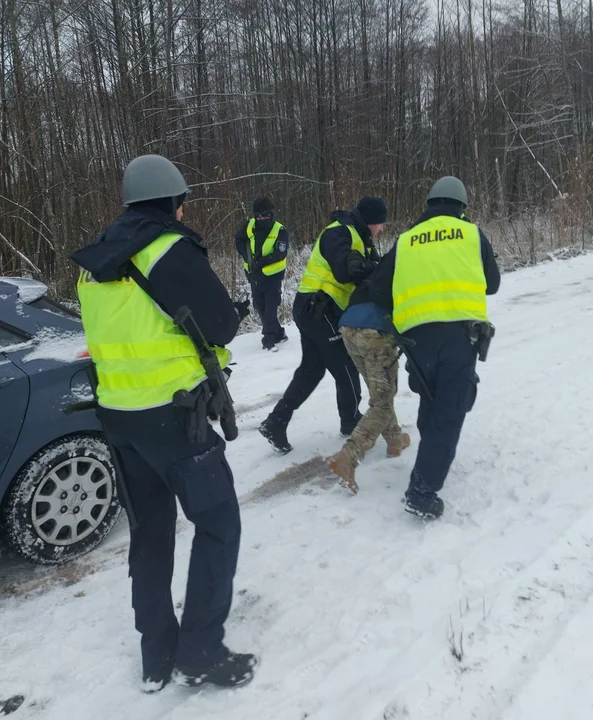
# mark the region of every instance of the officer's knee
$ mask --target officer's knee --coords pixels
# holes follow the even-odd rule
[[[302,375],[308,382],[312,384],[321,382],[326,372],[325,368],[304,367],[299,369]]]
[[[191,519],[196,526],[196,534],[203,533],[226,548],[221,552],[228,553],[232,556],[238,549],[241,533],[241,524],[239,506],[236,499],[230,499]]]

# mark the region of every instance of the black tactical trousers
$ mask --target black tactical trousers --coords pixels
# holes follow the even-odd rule
[[[476,398],[479,379],[476,373],[477,350],[470,342],[462,323],[432,323],[415,328],[407,332],[405,336],[414,339],[416,344],[410,351],[420,368],[433,395],[432,402],[426,395],[414,374],[410,372],[409,381],[410,389],[421,395],[417,424],[420,434],[420,442],[408,492],[427,494],[435,493],[442,489],[454,457],[466,415],[472,408]]]
[[[278,343],[283,336],[283,330],[278,318],[278,311],[281,303],[283,272],[270,276],[264,276],[252,277],[250,281],[252,293],[253,304],[260,317],[262,324],[262,344],[264,348],[269,348]]]
[[[283,396],[272,413],[281,421],[288,424],[293,413],[297,409],[309,398],[323,378],[327,369],[332,375],[336,384],[336,395],[342,430],[349,434],[354,428],[360,416],[358,409],[361,398],[360,376],[347,351],[338,328],[339,318],[329,308],[319,316],[309,311],[311,295],[298,293],[295,300],[293,312],[295,322],[301,334],[302,360]]]
[[[217,662],[226,655],[223,645],[224,625],[230,610],[241,533],[240,514],[231,471],[224,455],[225,443],[210,427],[206,442],[200,446],[190,443],[178,414],[180,409],[166,406],[152,410],[136,412],[120,412],[101,409],[100,416],[106,431],[120,459],[138,524],[131,533],[129,568],[132,581],[132,598],[137,630],[142,634],[141,643],[144,674],[149,676],[175,664],[193,667]],[[171,591],[176,533],[177,499],[187,518],[195,527],[190,559],[183,615],[179,624],[175,612]]]

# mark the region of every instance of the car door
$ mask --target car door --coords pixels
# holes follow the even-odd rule
[[[28,340],[17,331],[0,323],[0,476],[9,459],[18,439],[25,416],[29,398],[29,379],[25,372],[19,369],[10,359],[9,354],[4,354],[3,350],[15,349]]]

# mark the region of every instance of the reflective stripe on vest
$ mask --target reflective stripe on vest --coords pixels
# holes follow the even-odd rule
[[[487,321],[486,284],[481,254],[480,234],[477,226],[462,219],[446,216],[438,216],[422,223],[401,235],[397,243],[395,271],[393,281],[393,322],[398,332],[403,333],[412,328],[426,323],[471,320]]]
[[[338,220],[325,228],[316,240],[298,291],[304,293],[314,293],[321,290],[331,297],[336,303],[340,309],[345,310],[348,304],[351,295],[355,288],[355,283],[339,283],[334,276],[329,264],[320,252],[320,241],[323,234],[328,230],[343,225]],[[352,242],[350,250],[359,252],[364,257],[365,255],[365,247],[362,239],[354,227],[350,225],[345,225],[350,233]]]
[[[78,281],[78,291],[81,307],[81,312],[89,353],[97,368],[99,402],[101,406],[122,410],[138,410],[161,406],[170,403],[175,392],[180,389],[191,390],[206,378],[206,373],[192,342],[131,278],[107,283],[96,283],[89,272],[83,270]],[[174,233],[165,233],[133,257],[132,261],[145,276],[149,275],[152,268],[175,243],[184,236]],[[230,361],[230,352],[224,349],[214,348],[222,368]]]
[[[281,223],[275,222],[271,230],[263,244],[262,251],[262,257],[265,257],[273,253],[280,230],[284,228]],[[270,276],[286,270],[286,257],[284,259],[262,268],[263,275]],[[256,254],[255,242],[255,235],[254,228],[256,220],[253,217],[248,223],[246,232],[250,243],[251,253],[252,259]],[[248,263],[244,263],[245,270],[249,270]]]

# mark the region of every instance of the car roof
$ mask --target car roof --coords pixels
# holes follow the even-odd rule
[[[35,336],[47,328],[53,330],[82,332],[82,326],[80,321],[77,317],[64,315],[57,312],[52,312],[51,308],[35,306],[37,302],[45,298],[48,289],[44,283],[27,278],[5,277],[0,277],[0,321],[31,336]]]
[[[12,277],[4,276],[0,276],[0,292],[2,292],[2,288],[7,286],[16,287],[20,300],[25,303],[34,302],[47,294],[48,290],[47,286],[42,282],[29,278]]]

